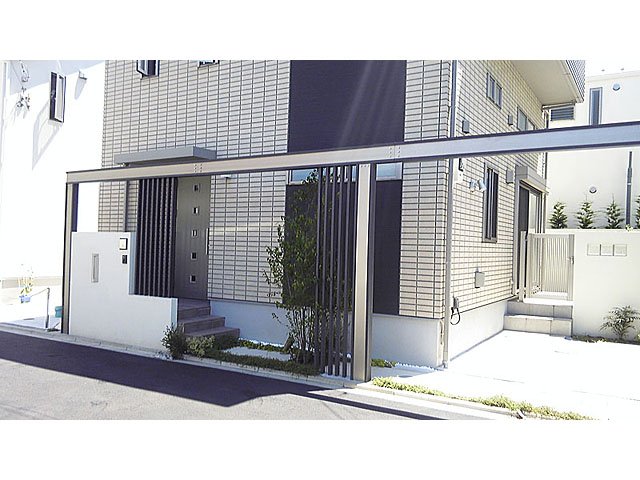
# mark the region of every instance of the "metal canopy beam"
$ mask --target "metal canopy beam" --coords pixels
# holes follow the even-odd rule
[[[561,128],[557,129],[460,137],[389,145],[303,153],[293,153],[255,157],[245,157],[206,162],[171,163],[162,165],[110,168],[70,172],[67,175],[67,183],[132,180],[144,178],[191,176],[298,169],[347,164],[408,162],[460,157],[490,156],[548,151],[609,148],[622,147],[640,144],[640,121],[593,126]]]

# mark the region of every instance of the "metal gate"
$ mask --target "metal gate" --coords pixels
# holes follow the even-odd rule
[[[521,301],[525,297],[550,295],[556,297],[563,297],[567,300],[572,300],[573,296],[574,235],[566,234],[543,234],[522,232],[520,240],[520,287],[519,295]]]

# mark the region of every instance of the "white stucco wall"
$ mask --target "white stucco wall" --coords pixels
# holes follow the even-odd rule
[[[131,295],[134,278],[135,252],[135,234],[114,232],[104,233],[77,232],[72,235],[71,282],[69,320],[69,334],[111,342],[153,349],[162,350],[161,340],[167,326],[175,325],[177,321],[177,299]],[[92,254],[99,254],[99,271],[98,282],[92,282]],[[127,239],[129,249],[119,251],[119,241],[122,237]],[[128,264],[122,264],[122,255],[128,255]]]
[[[559,201],[567,204],[566,211],[569,218],[568,224],[570,228],[576,228],[575,214],[584,200],[592,201],[597,214],[596,225],[604,227],[606,220],[604,210],[611,202],[613,197],[623,211],[623,220],[625,209],[628,159],[630,150],[633,156],[631,223],[635,224],[636,199],[640,193],[640,148],[622,148],[548,153],[548,180],[549,194],[547,202],[547,220],[552,213],[554,204]],[[640,120],[640,71],[587,77],[586,82],[585,101],[575,106],[574,120],[550,121],[550,128],[556,128],[583,125],[589,125],[589,92],[591,88],[602,88],[602,123],[614,123]],[[614,84],[620,84],[620,89],[616,92],[612,88]],[[598,188],[596,193],[588,192],[591,186]]]
[[[29,77],[28,81],[21,83],[22,72],[19,61],[8,61],[6,65],[6,79],[3,117],[0,150],[0,279],[21,276],[21,265],[30,266],[36,277],[62,276],[63,231],[66,171],[101,167],[102,122],[104,97],[104,61],[24,61]],[[66,93],[64,123],[49,120],[50,72],[56,72],[66,75]],[[97,230],[97,190],[87,187],[80,192],[82,205],[79,220],[79,230]],[[16,106],[23,84],[30,97],[30,109]],[[80,70],[86,75],[87,80],[79,80],[78,74]]]
[[[507,307],[507,301],[505,300],[467,311],[462,311],[460,317],[460,322],[456,325],[451,325],[449,331],[449,358],[451,359],[472,347],[498,333],[503,330],[504,322],[504,317]],[[457,323],[458,319],[457,313],[452,321]]]
[[[614,336],[609,332],[600,331],[600,327],[604,320],[603,318],[612,308],[630,305],[634,308],[640,310],[640,231],[610,230],[563,230],[563,233],[573,233],[575,237],[573,334],[601,336]],[[614,245],[626,245],[627,256],[587,256],[587,244]],[[640,329],[640,322],[636,322],[636,326]]]
[[[420,318],[405,316],[396,316],[377,314],[373,314],[372,320],[371,357],[394,361],[412,365],[428,366],[435,367],[440,363],[438,356],[439,351],[440,323],[437,319]]]

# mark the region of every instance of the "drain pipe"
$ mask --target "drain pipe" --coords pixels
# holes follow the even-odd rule
[[[453,212],[454,188],[454,158],[449,158],[448,166],[447,199],[447,213],[446,226],[445,249],[445,312],[443,330],[443,364],[444,368],[448,368],[449,360],[449,336],[451,316],[452,288],[451,290],[452,272],[452,256]],[[449,137],[452,138],[456,136],[456,107],[457,67],[458,61],[453,59],[451,67],[451,77],[452,75],[449,127]]]
[[[632,151],[629,152],[627,175],[626,203],[625,225],[631,225],[631,198],[632,176]]]

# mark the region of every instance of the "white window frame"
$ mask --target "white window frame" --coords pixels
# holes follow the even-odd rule
[[[144,77],[157,76],[159,73],[159,60],[137,60],[136,67],[136,71],[140,73]]]
[[[591,88],[589,92],[589,125],[598,125],[602,123],[602,96],[603,90],[601,86],[596,88]],[[598,91],[598,95],[597,116],[598,116],[597,121],[594,121],[593,114],[594,107],[593,102],[593,94]]]
[[[502,99],[503,89],[501,85],[495,78],[491,73],[487,72],[487,79],[486,90],[487,96],[498,108],[502,109]]]
[[[485,181],[486,189],[484,193],[483,228],[483,241],[486,242],[496,243],[498,239],[499,196],[499,190],[500,178],[498,169],[492,165],[485,165]]]
[[[55,72],[51,72],[50,93],[50,112],[49,119],[62,123],[64,122],[66,87],[66,77]]]

